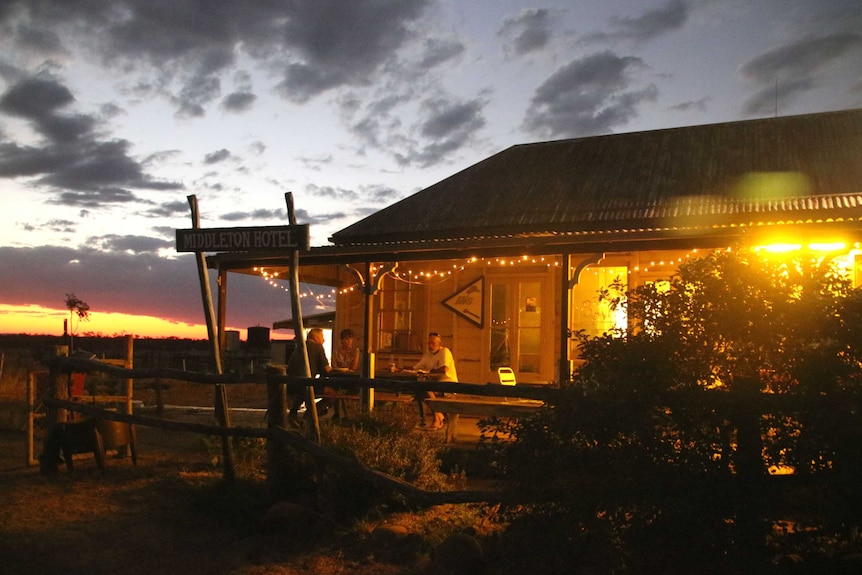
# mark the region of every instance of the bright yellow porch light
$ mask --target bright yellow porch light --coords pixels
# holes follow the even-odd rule
[[[758,251],[762,250],[771,253],[785,253],[793,251],[797,251],[802,249],[802,245],[797,243],[778,243],[761,246],[757,246],[754,250]]]
[[[814,251],[823,251],[828,252],[832,251],[845,250],[847,246],[845,242],[818,242],[816,243],[812,243],[808,245],[808,249]]]
[[[824,252],[830,252],[842,250],[846,250],[848,245],[844,242],[836,241],[821,241],[819,242],[811,242],[805,246],[799,243],[783,243],[779,242],[755,247],[755,251],[765,251],[771,253],[784,253],[802,250],[804,246],[809,251]]]

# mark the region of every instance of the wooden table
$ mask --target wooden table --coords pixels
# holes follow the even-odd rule
[[[434,411],[445,413],[447,417],[446,440],[448,444],[454,442],[457,427],[460,415],[493,416],[515,418],[535,414],[545,403],[535,400],[512,399],[508,400],[490,398],[466,397],[454,395],[446,398],[431,398],[425,399],[425,403],[429,405]]]

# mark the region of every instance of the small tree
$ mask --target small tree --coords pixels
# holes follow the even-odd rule
[[[76,332],[78,326],[73,323],[75,315],[78,319],[78,325],[82,321],[89,321],[89,314],[90,306],[85,302],[80,299],[73,293],[66,293],[65,304],[70,314],[69,329],[70,353],[72,350],[72,339]]]

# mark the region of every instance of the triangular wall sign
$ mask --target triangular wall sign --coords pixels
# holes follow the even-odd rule
[[[462,317],[480,328],[484,327],[484,276],[481,276],[444,300],[443,305]]]

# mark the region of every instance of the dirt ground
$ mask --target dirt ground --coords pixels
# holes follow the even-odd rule
[[[256,575],[261,574],[382,575],[435,572],[426,544],[395,554],[377,538],[381,524],[396,524],[398,530],[409,530],[423,519],[414,513],[408,518],[382,517],[355,525],[328,525],[310,537],[302,525],[267,522],[269,503],[262,503],[263,482],[243,479],[228,487],[213,463],[213,448],[196,435],[138,426],[138,464],[110,452],[104,473],[99,471],[92,456],[76,455],[74,472],[62,468],[53,476],[41,475],[37,466],[26,466],[26,432],[0,429],[0,572],[14,574],[102,574],[149,575],[156,573]],[[165,404],[211,405],[211,391],[197,387],[184,391],[173,387],[164,397]],[[241,395],[228,393],[231,407],[262,407],[262,390]],[[211,423],[212,412],[168,411],[166,416]],[[251,411],[234,416],[235,425],[264,426],[262,413]],[[447,521],[447,514],[461,513],[456,509],[434,508],[432,522]],[[152,398],[143,397],[145,404],[152,406]]]

